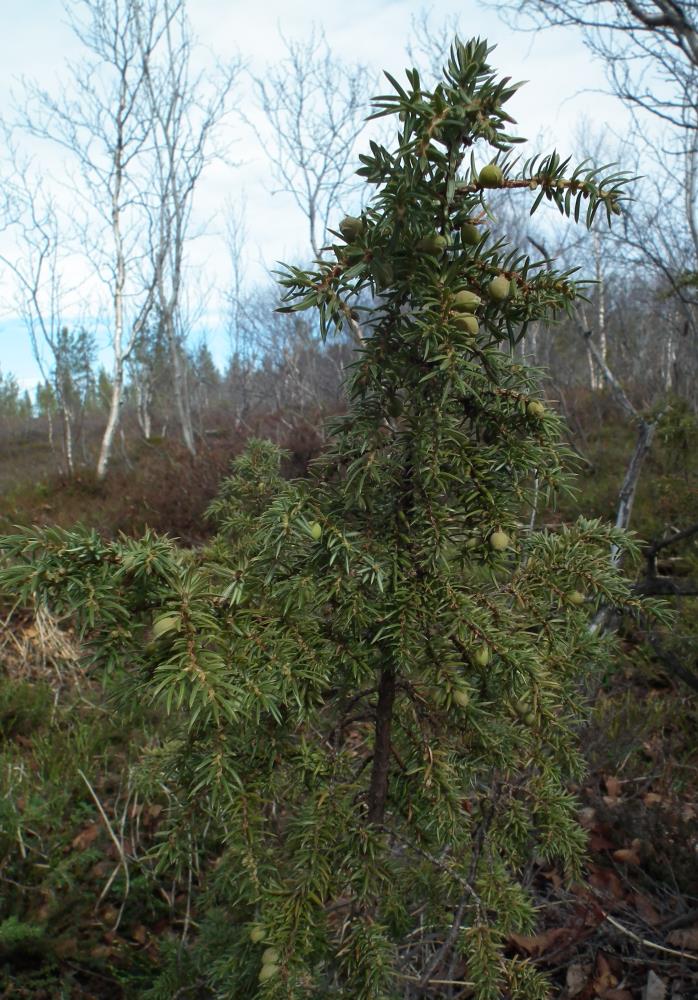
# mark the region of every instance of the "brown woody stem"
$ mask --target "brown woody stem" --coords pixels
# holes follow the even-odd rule
[[[368,822],[374,824],[382,823],[384,817],[387,794],[390,757],[392,713],[396,687],[394,670],[386,667],[382,673],[379,685],[375,722],[375,742],[368,802]]]

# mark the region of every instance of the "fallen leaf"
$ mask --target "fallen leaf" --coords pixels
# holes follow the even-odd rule
[[[73,849],[81,851],[86,849],[99,835],[101,826],[97,823],[93,823],[75,836],[71,845]]]
[[[600,833],[592,832],[589,837],[589,846],[591,850],[599,852],[597,851],[611,850],[614,845],[610,840]]]
[[[642,1000],[665,1000],[666,994],[666,983],[651,969],[648,974],[648,978],[642,993]]]
[[[132,938],[137,942],[142,945],[146,943],[148,935],[146,927],[142,925],[138,925],[138,926],[134,928],[131,934]]]
[[[618,985],[618,979],[612,971],[609,961],[602,953],[598,953],[596,961],[595,975],[593,984],[594,990],[598,996],[605,997],[608,990],[612,989]]]
[[[121,841],[120,848],[111,840],[105,850],[106,855],[116,861],[120,861],[122,854],[127,856],[133,853],[133,844],[129,838],[126,838]]]
[[[698,951],[698,926],[689,927],[689,928],[674,930],[666,937],[669,944],[682,949]]]
[[[90,876],[96,879],[100,879],[108,876],[113,869],[113,865],[109,862],[103,860],[96,863],[90,870]]]
[[[113,925],[119,917],[119,911],[113,905],[107,904],[101,911],[100,916],[103,923]]]
[[[591,971],[591,966],[582,964],[577,962],[570,965],[567,970],[566,977],[566,984],[567,996],[572,1000],[580,994],[588,984]]]
[[[619,878],[616,873],[608,869],[595,866],[590,870],[589,881],[592,886],[606,895],[616,900],[621,900],[626,896]]]
[[[519,948],[532,956],[540,956],[553,947],[568,941],[574,933],[572,929],[567,927],[552,928],[534,936],[519,935],[515,933],[509,935],[511,941]]]
[[[621,781],[615,777],[610,776],[605,778],[605,784],[608,795],[612,798],[618,798],[620,795],[622,787]]]
[[[96,945],[90,949],[90,955],[95,959],[100,960],[109,958],[112,954],[112,948],[108,945]]]
[[[630,865],[637,866],[641,865],[641,860],[639,854],[635,848],[622,848],[613,852],[613,858],[618,862]]]
[[[661,805],[664,801],[664,797],[657,793],[651,792],[647,792],[643,798],[643,802],[646,806]]]
[[[653,927],[658,925],[661,921],[660,915],[651,902],[645,897],[638,893],[634,897],[633,901],[638,914],[648,925]]]
[[[580,810],[579,815],[579,821],[581,826],[585,829],[592,829],[596,821],[596,812],[594,808],[590,807],[585,807]]]
[[[548,870],[542,870],[540,874],[547,880],[551,882],[556,889],[558,889],[562,886],[563,882],[562,878],[556,869],[553,868]]]

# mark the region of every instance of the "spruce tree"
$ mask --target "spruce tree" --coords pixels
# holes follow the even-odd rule
[[[149,699],[167,711],[166,740],[146,758],[143,779],[168,788],[168,817],[158,861],[165,871],[200,871],[198,971],[216,997],[376,999],[412,996],[541,999],[547,986],[539,971],[505,951],[510,932],[532,933],[537,915],[522,875],[534,857],[578,875],[585,847],[568,784],[584,772],[576,734],[585,714],[584,684],[609,658],[613,642],[592,624],[599,606],[635,609],[629,585],[609,564],[609,547],[634,548],[627,537],[594,519],[533,531],[530,515],[567,484],[561,420],[541,398],[539,379],[512,351],[531,321],[550,319],[582,293],[577,281],[488,234],[490,191],[510,188],[533,210],[544,200],[589,226],[600,209],[610,218],[620,211],[625,180],[551,155],[518,160],[505,106],[517,87],[492,70],[485,41],[455,42],[442,81],[429,93],[414,70],[375,101],[376,116],[388,116],[398,132],[392,150],[373,142],[359,172],[375,192],[362,215],[342,220],[328,254],[309,270],[286,268],[281,277],[287,310],[316,310],[324,337],[350,326],[363,337],[347,377],[348,409],[331,427],[331,444],[304,481],[285,481],[277,448],[255,441],[238,461],[210,512],[219,533],[204,553],[184,553],[166,538],[106,543],[92,532],[29,531],[5,540],[4,584],[79,614],[102,662],[125,665],[124,694]],[[172,971],[152,996],[171,995]]]

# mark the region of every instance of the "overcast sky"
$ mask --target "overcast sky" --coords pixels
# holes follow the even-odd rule
[[[359,0],[319,4],[305,0],[245,0],[189,0],[191,23],[200,44],[224,61],[240,55],[252,72],[259,74],[284,53],[279,31],[292,38],[306,37],[315,25],[321,25],[339,59],[362,62],[377,72],[384,68],[400,76],[408,62],[406,52],[412,18],[425,6],[417,0]],[[196,205],[197,220],[212,220],[209,237],[196,242],[190,257],[210,291],[194,337],[207,336],[218,362],[222,362],[227,347],[220,320],[220,293],[230,272],[221,232],[225,206],[244,204],[248,237],[244,266],[250,281],[259,280],[276,261],[297,259],[308,243],[303,218],[288,195],[273,193],[275,187],[264,150],[265,122],[252,103],[251,89],[241,82],[237,99],[253,126],[245,126],[235,114],[227,125],[238,167],[218,166],[202,178]],[[530,81],[508,105],[523,135],[543,138],[563,152],[573,145],[575,129],[583,117],[622,136],[628,121],[619,103],[598,93],[604,86],[603,68],[592,62],[579,37],[568,29],[526,34],[512,32],[495,14],[471,0],[441,0],[431,7],[435,25],[451,15],[459,16],[462,38],[480,34],[498,46],[491,60],[506,75]],[[9,108],[11,91],[19,91],[17,79],[25,74],[50,90],[64,74],[66,59],[80,59],[80,46],[66,24],[62,0],[4,0],[12,12],[4,11],[0,48],[0,107]],[[38,376],[26,336],[12,304],[12,286],[0,267],[0,370],[14,373],[23,385],[32,385]],[[47,170],[56,165],[48,158]]]

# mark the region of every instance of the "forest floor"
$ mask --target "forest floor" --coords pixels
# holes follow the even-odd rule
[[[171,882],[156,873],[149,859],[167,804],[165,796],[144,795],[134,766],[142,749],[158,740],[158,720],[141,704],[115,714],[111,707],[112,678],[97,675],[84,660],[69,623],[7,606],[0,647],[0,997],[96,1000],[148,997],[163,965],[198,931],[196,875]],[[619,659],[593,692],[594,714],[581,736],[589,766],[586,782],[577,789],[581,821],[589,835],[589,854],[583,880],[570,886],[556,869],[534,864],[526,876],[540,908],[539,930],[531,937],[512,935],[508,947],[550,973],[554,996],[569,1000],[696,1000],[698,985],[698,694],[671,673],[634,625],[624,625]],[[49,477],[37,482],[19,469],[0,497],[0,531],[11,531],[12,523],[83,521],[107,533],[140,531],[148,523],[194,544],[205,537],[203,513],[234,449],[221,446],[202,483],[202,468],[175,449],[163,448],[117,472],[108,489]],[[643,476],[633,526],[643,539],[658,538],[695,520],[698,507],[698,452],[679,440],[658,439]],[[552,519],[567,519],[582,509],[587,516],[611,517],[633,437],[629,429],[601,430],[601,425],[584,436],[577,496],[564,501]],[[698,598],[673,599],[677,623],[662,639],[686,667],[696,670],[698,651]],[[694,539],[676,553],[675,570],[698,577],[698,548]],[[299,449],[293,469],[301,468],[305,457]]]

